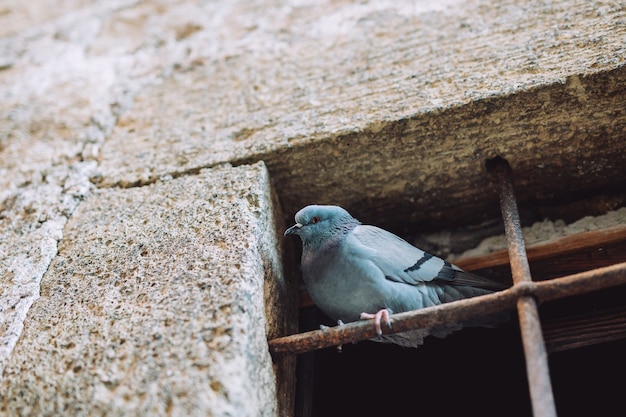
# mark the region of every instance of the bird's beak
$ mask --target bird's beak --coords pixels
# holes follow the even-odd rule
[[[297,223],[296,224],[289,228],[284,232],[284,236],[286,236],[294,234],[298,234],[299,231],[303,224]]]

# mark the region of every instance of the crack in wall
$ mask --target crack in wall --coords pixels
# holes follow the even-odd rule
[[[63,229],[80,203],[95,189],[88,181],[88,172],[94,168],[96,162],[86,162],[52,168],[40,181],[18,189],[9,199],[12,203],[3,205],[3,220],[0,230],[3,236],[0,246],[0,265],[2,269],[3,280],[1,284],[2,293],[0,303],[0,376],[22,332],[29,309],[39,297],[41,283],[52,262],[59,252],[59,245],[63,238]]]

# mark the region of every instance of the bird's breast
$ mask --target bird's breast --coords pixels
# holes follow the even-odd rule
[[[380,285],[384,277],[379,271],[369,268],[364,268],[363,264],[355,261],[337,251],[324,257],[324,261],[320,261],[318,256],[307,256],[304,252],[302,262],[303,278],[309,294],[317,306],[327,315],[334,320],[341,320],[347,322],[358,320],[360,313],[365,312],[375,312],[385,307],[385,290]]]

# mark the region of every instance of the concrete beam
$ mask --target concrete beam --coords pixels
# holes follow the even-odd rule
[[[146,88],[137,95],[133,108],[121,117],[103,149],[101,186],[145,184],[167,174],[180,175],[226,161],[237,164],[265,159],[287,214],[308,203],[336,203],[346,206],[362,219],[390,223],[399,218],[414,225],[449,224],[451,210],[457,223],[477,222],[476,213],[498,216],[493,191],[482,170],[485,159],[499,155],[509,160],[518,175],[522,202],[605,186],[620,174],[624,161],[625,110],[621,98],[626,94],[624,65],[626,59],[624,9],[615,3],[563,0],[549,3],[455,1],[436,6],[429,3],[397,2],[267,7],[261,18],[257,10],[232,8],[224,18],[232,32],[220,47],[206,49],[207,37],[201,29],[189,38],[190,57],[161,84]],[[230,12],[243,13],[234,19]]]

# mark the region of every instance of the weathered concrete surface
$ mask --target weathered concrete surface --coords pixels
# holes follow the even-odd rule
[[[38,177],[33,179],[8,195],[0,204],[0,374],[21,333],[26,316],[31,305],[39,296],[41,279],[57,252],[57,242],[63,237],[63,228],[74,209],[93,188],[88,179],[96,162],[77,162],[68,167],[64,166],[51,167]]]
[[[88,179],[96,173],[91,172],[97,165],[98,150],[115,123],[115,118],[110,107],[111,101],[117,94],[113,85],[115,67],[110,60],[85,59],[84,50],[93,38],[96,20],[84,19],[85,13],[75,10],[80,3],[66,3],[54,9],[30,2],[4,2],[0,7],[0,105],[0,368],[2,370],[21,332],[26,315],[32,303],[39,295],[39,286],[43,275],[57,252],[57,243],[63,236],[63,227],[75,208],[94,188]]]
[[[64,258],[70,253],[84,275],[100,253],[110,271],[123,264],[86,235],[77,236],[77,227],[100,215],[112,217],[124,198],[168,201],[168,186],[208,176],[200,170],[228,163],[242,168],[216,171],[247,172],[247,165],[264,159],[287,219],[305,203],[341,203],[362,220],[412,234],[420,227],[477,223],[498,213],[494,194],[483,170],[484,159],[497,155],[507,158],[515,169],[520,201],[532,204],[625,187],[626,119],[623,98],[626,94],[626,10],[620,2],[560,0],[550,2],[478,1],[287,2],[246,0],[223,2],[109,0],[97,1],[71,0],[54,5],[36,0],[2,2],[0,11],[0,369],[11,358],[3,383],[15,393],[27,382],[42,389],[34,393],[46,399],[56,387],[66,387],[76,409],[104,403],[126,389],[125,379],[109,394],[96,370],[105,365],[109,339],[101,340],[78,365],[76,349],[53,349],[52,329],[42,328],[44,308],[58,322],[60,338],[79,334],[71,320],[87,320],[81,302],[70,310],[53,294],[62,282],[79,285],[60,256],[44,280],[44,298],[31,317],[27,315],[60,242]],[[110,362],[121,367],[162,345],[146,332],[146,344],[125,342],[126,356]],[[268,311],[267,337],[273,337],[296,320],[287,308]],[[283,301],[284,282],[265,280],[267,303],[271,307]],[[161,216],[136,226],[136,234],[148,238]],[[220,204],[249,204],[245,194],[222,195]],[[145,329],[128,321],[116,321],[119,334]],[[278,398],[288,405],[290,382],[281,378]],[[124,242],[126,229],[111,227],[111,242]],[[211,228],[206,240],[223,236],[227,222]],[[54,359],[38,368],[29,360],[49,354]],[[279,241],[267,239],[262,253],[270,253]],[[89,178],[100,188],[119,186],[129,188],[95,192]],[[146,403],[130,402],[127,410],[140,412]],[[215,252],[239,256],[237,245]],[[133,382],[142,369],[128,368],[128,381]],[[85,198],[84,206],[64,231],[65,224]],[[25,322],[27,334],[12,353]],[[71,295],[89,297],[107,288]],[[109,411],[115,415],[119,403],[111,400]],[[166,193],[148,197],[145,190]],[[34,407],[55,406],[43,400]],[[132,187],[156,183],[142,191]],[[7,397],[7,408],[19,406]],[[178,271],[174,262],[163,268]]]
[[[0,396],[1,411],[10,415],[238,415],[256,416],[277,414],[275,377],[267,347],[267,333],[282,333],[275,320],[289,310],[286,287],[276,242],[273,205],[267,172],[262,162],[253,166],[227,167],[204,171],[199,174],[130,190],[111,189],[96,192],[80,205],[68,223],[58,253],[43,280],[41,297],[31,309],[26,327],[6,370]],[[269,312],[270,324],[266,321],[264,286],[271,288]]]
[[[220,48],[206,48],[206,24],[188,39],[194,61],[187,60],[162,84],[146,88],[137,95],[133,108],[121,117],[103,149],[102,185],[130,185],[148,183],[165,174],[190,172],[222,161],[249,162],[263,158],[280,187],[279,193],[287,214],[310,202],[334,202],[353,208],[368,207],[369,212],[356,212],[361,218],[387,221],[389,212],[411,223],[448,220],[450,210],[461,211],[458,222],[493,205],[483,170],[484,159],[499,155],[509,159],[519,174],[521,189],[528,188],[533,196],[552,197],[574,182],[579,190],[597,187],[621,171],[626,153],[623,138],[626,117],[624,108],[626,48],[626,9],[616,2],[564,1],[547,3],[508,1],[493,2],[477,1],[450,2],[430,9],[426,3],[401,2],[308,4],[288,6],[267,4],[262,16],[255,10],[233,8],[225,14],[221,23],[230,25],[230,37]]]

